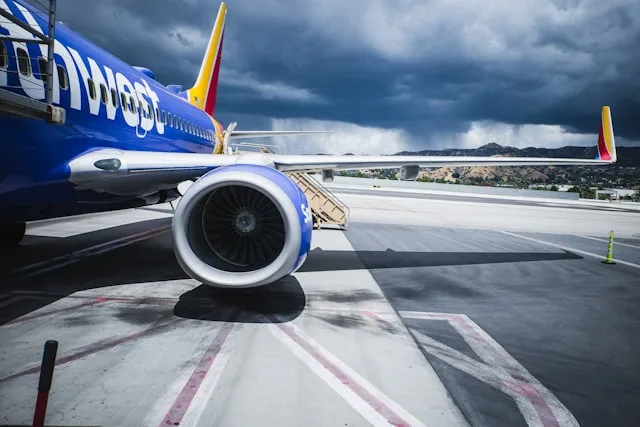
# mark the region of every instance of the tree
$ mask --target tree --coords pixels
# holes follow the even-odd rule
[[[582,187],[580,191],[580,198],[589,199],[595,199],[595,191],[588,187]]]
[[[550,188],[550,191],[558,191],[558,187],[556,185],[552,185]]]

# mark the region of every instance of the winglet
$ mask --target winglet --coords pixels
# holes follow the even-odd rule
[[[227,8],[224,2],[220,6],[219,10],[208,44],[201,66],[199,73],[194,86],[187,91],[187,98],[191,104],[196,106],[212,116],[214,111],[216,98],[221,59],[222,49]]]
[[[598,160],[606,161],[608,163],[612,163],[616,162],[617,158],[613,128],[610,109],[610,106],[602,106],[601,121],[598,140],[596,158]]]

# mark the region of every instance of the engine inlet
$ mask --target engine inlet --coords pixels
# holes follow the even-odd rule
[[[285,227],[282,216],[276,205],[264,194],[250,187],[237,185],[216,188],[208,197],[202,211],[202,228],[205,240],[210,249],[222,260],[239,268],[243,271],[252,271],[265,267],[274,261],[283,249],[285,242]]]

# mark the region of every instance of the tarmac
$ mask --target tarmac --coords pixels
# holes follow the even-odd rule
[[[308,260],[299,272],[268,287],[229,291],[207,287],[187,277],[176,263],[171,246],[169,205],[32,223],[20,249],[3,255],[0,280],[0,425],[31,425],[43,346],[50,339],[60,342],[47,411],[47,425],[198,426],[383,426],[636,426],[640,415],[640,311],[640,211],[579,207],[554,200],[546,204],[496,200],[489,202],[454,196],[421,198],[403,192],[371,193],[334,190],[351,209],[348,230],[315,230]],[[614,265],[603,264],[610,229],[615,231]]]

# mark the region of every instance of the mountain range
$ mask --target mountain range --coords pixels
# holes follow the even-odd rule
[[[518,186],[525,186],[533,184],[561,184],[633,188],[640,188],[640,147],[631,147],[617,146],[618,161],[613,165],[599,166],[550,166],[528,167],[449,167],[422,170],[419,178],[422,180],[455,181],[500,184],[510,184]],[[492,142],[477,148],[465,149],[458,148],[438,150],[402,151],[394,155],[443,156],[494,156],[572,158],[594,159],[596,154],[596,147],[567,146],[559,148],[545,148],[529,147],[521,149]],[[384,177],[393,177],[398,171],[382,171],[379,176]]]

